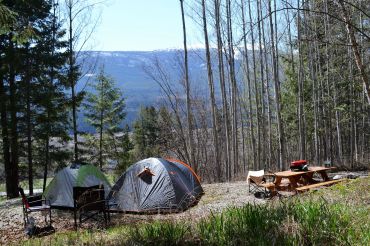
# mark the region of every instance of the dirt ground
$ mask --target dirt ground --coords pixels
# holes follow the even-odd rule
[[[239,207],[249,203],[256,204],[260,204],[268,202],[268,200],[258,199],[252,194],[248,193],[248,187],[246,181],[238,181],[240,182],[206,184],[202,185],[205,193],[197,205],[181,213],[167,214],[156,214],[148,215],[115,213],[111,215],[111,221],[110,226],[121,225],[131,225],[140,222],[146,222],[156,220],[178,220],[195,221],[200,218],[207,216],[212,212],[216,213],[228,207]],[[20,199],[4,201],[0,203],[0,245],[27,239],[28,237],[25,232],[23,221],[22,205]],[[73,212],[69,211],[58,210],[54,209],[52,213],[53,226],[57,232],[74,230]],[[31,216],[35,218],[37,226],[44,226],[43,217],[40,213],[33,213]],[[104,224],[93,222],[84,223],[82,228],[87,229]],[[331,178],[335,175],[345,176],[354,173],[344,172],[330,173]],[[356,172],[355,176],[367,176],[369,172]]]

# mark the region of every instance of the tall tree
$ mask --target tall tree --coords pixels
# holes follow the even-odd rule
[[[159,145],[158,145],[160,129],[158,123],[158,114],[157,110],[153,107],[146,107],[141,109],[139,118],[134,124],[133,138],[135,145],[136,151],[135,149],[137,159],[141,159],[160,155],[159,154]]]
[[[100,15],[94,11],[105,1],[97,0],[64,0],[64,3],[66,18],[68,46],[67,53],[68,51],[68,84],[71,91],[72,124],[73,130],[74,152],[74,159],[79,160],[78,135],[77,116],[78,108],[81,103],[85,93],[82,91],[78,92],[76,86],[80,78],[83,73],[83,69],[91,70],[86,59],[83,59],[81,51],[82,49],[87,48],[86,45],[97,25]],[[80,65],[84,63],[83,67]]]
[[[214,152],[215,158],[215,162],[217,173],[217,179],[220,181],[222,173],[219,149],[218,135],[218,131],[219,127],[216,112],[217,114],[217,108],[215,94],[214,81],[212,65],[211,61],[210,48],[208,33],[207,21],[206,10],[206,4],[205,0],[202,0],[202,12],[203,26],[203,30],[205,42],[207,69],[208,80],[209,90],[211,102],[212,124],[213,132],[212,131],[213,139]]]
[[[104,162],[103,155],[109,153],[109,146],[104,143],[104,135],[111,139],[111,141],[115,142],[115,134],[121,130],[121,125],[126,115],[125,110],[125,103],[120,89],[116,87],[113,79],[105,75],[102,68],[95,84],[92,86],[95,93],[91,92],[88,93],[84,105],[86,111],[85,115],[88,123],[94,127],[98,136],[98,162],[101,169],[103,168]]]
[[[184,53],[184,57],[185,77],[186,99],[186,110],[187,114],[188,132],[189,149],[190,157],[189,164],[193,167],[196,172],[197,170],[197,166],[195,162],[194,152],[195,152],[194,148],[193,129],[191,102],[190,91],[190,82],[189,77],[188,58],[187,41],[186,28],[186,24],[185,20],[184,3],[183,5],[184,0],[180,0],[181,13],[182,21],[183,39]]]

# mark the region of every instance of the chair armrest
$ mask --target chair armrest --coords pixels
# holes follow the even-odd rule
[[[264,175],[266,182],[270,182],[268,181],[273,182],[274,182],[276,177],[276,175],[272,173],[268,173]]]
[[[86,210],[89,211],[100,210],[102,208],[106,209],[107,207],[107,200],[97,200],[99,201],[88,202],[90,203],[85,203],[78,207],[77,209],[78,211],[82,210],[82,211]]]
[[[50,200],[46,199],[41,199],[37,200],[29,201],[28,203],[30,207],[41,206],[44,204],[50,206]]]

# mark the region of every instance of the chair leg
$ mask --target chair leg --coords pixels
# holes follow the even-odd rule
[[[105,209],[103,212],[104,216],[104,220],[105,228],[107,228],[107,215]]]
[[[52,221],[51,212],[51,208],[49,211],[49,222],[51,228],[52,226]]]
[[[75,208],[74,213],[74,225],[76,231],[77,229],[77,212]]]
[[[26,227],[28,222],[29,223],[28,213],[26,211],[25,214],[25,225]]]
[[[23,216],[24,226],[25,228],[27,224],[26,219],[26,214],[24,210],[23,211]]]
[[[110,211],[109,206],[107,211],[108,215],[108,222],[112,221],[111,220],[110,215]]]

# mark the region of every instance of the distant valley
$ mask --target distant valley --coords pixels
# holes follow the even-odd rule
[[[126,107],[127,117],[123,124],[127,124],[131,125],[136,119],[141,106],[158,105],[162,97],[162,93],[158,84],[146,73],[144,68],[152,65],[154,60],[157,59],[165,70],[171,76],[171,83],[174,87],[179,89],[181,86],[179,82],[182,76],[182,72],[181,67],[183,63],[183,54],[182,50],[168,49],[170,50],[142,51],[115,51],[111,52],[83,51],[81,58],[86,66],[94,65],[94,71],[86,73],[82,79],[78,83],[78,90],[92,90],[85,84],[95,82],[96,74],[99,73],[99,68],[104,67],[105,73],[114,78],[115,82],[122,90],[126,99]],[[208,95],[207,69],[205,59],[204,61],[205,53],[203,49],[189,50],[189,72],[193,90],[199,95],[207,97]],[[83,112],[79,112],[79,127],[81,131],[93,132],[94,130],[84,122]],[[236,54],[236,65],[237,77],[241,78],[241,71],[240,66],[241,62],[241,58],[240,54]],[[217,79],[217,64],[213,64],[215,80]],[[211,56],[217,56],[216,50],[212,50]],[[219,87],[216,80],[216,95]],[[85,66],[85,70],[89,70]]]
[[[86,83],[94,83],[100,67],[104,67],[105,73],[114,78],[116,83],[123,91],[126,102],[126,108],[127,116],[124,124],[131,124],[137,117],[141,106],[155,105],[159,102],[162,95],[159,85],[146,74],[144,67],[150,66],[154,59],[158,59],[169,74],[171,74],[173,79],[171,83],[175,86],[180,86],[178,81],[181,77],[181,71],[178,64],[181,64],[182,54],[180,50],[160,50],[156,51],[123,51],[107,52],[87,51],[83,52],[82,56],[85,66],[89,66],[94,65],[94,71],[87,72],[78,84],[78,90],[92,90]],[[200,55],[201,50],[196,52],[191,52],[189,56],[189,68],[193,78],[199,79],[205,71],[206,66]],[[79,112],[79,127],[81,131],[93,132],[93,129],[87,125],[83,118],[83,112]]]

